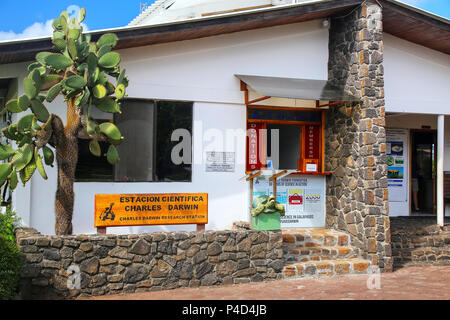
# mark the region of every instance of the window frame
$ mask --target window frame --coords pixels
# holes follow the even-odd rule
[[[84,179],[80,180],[75,176],[75,182],[78,183],[191,183],[193,180],[193,164],[191,159],[189,179],[188,180],[172,181],[157,180],[151,181],[116,181],[115,172],[115,167],[113,164],[112,169],[111,180],[88,179]],[[190,135],[191,133],[191,154],[193,154],[193,141],[192,139],[194,127],[194,101],[180,100],[171,100],[140,98],[127,97],[129,98],[122,99],[123,103],[127,101],[133,101],[146,102],[153,103],[155,109],[159,108],[158,107],[158,102],[163,102],[186,103],[190,104],[191,112]],[[154,132],[153,138],[154,142],[153,151],[154,170],[152,173],[152,177],[156,177],[156,164],[157,154],[156,150],[157,146],[157,112],[155,112],[155,116],[152,124]],[[107,122],[116,123],[116,114],[112,114],[112,119],[94,119],[98,123]],[[106,157],[102,156],[106,162]]]
[[[317,165],[317,169],[314,173],[321,174],[325,174],[325,145],[324,141],[325,133],[325,110],[312,108],[290,107],[255,105],[246,105],[246,133],[249,129],[249,124],[258,124],[262,125],[262,129],[267,129],[267,124],[290,125],[295,125],[301,128],[300,148],[299,152],[301,156],[297,160],[297,171],[300,173],[304,173],[308,174],[312,173],[305,170],[307,163],[314,163]],[[249,119],[249,109],[292,111],[315,112],[319,113],[320,119],[318,122],[306,121],[277,120],[263,119]],[[306,128],[309,126],[315,126],[319,127],[319,137],[317,137],[319,144],[319,157],[316,159],[308,159],[306,156]],[[262,159],[260,159],[261,167],[257,169],[250,170],[248,166],[249,164],[249,139],[247,135],[246,140],[246,158],[245,173],[248,174],[256,170],[263,170],[267,169],[267,164],[266,160],[267,154],[267,141],[262,143],[263,152]],[[258,147],[257,151],[258,157],[260,152],[259,147],[260,142],[258,137]],[[279,170],[283,170],[283,168],[279,168]]]

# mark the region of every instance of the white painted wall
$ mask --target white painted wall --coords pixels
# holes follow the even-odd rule
[[[237,144],[223,143],[223,147],[217,146],[207,139],[217,134],[225,134],[227,130],[240,129],[245,131],[246,117],[243,94],[240,90],[239,81],[233,74],[246,74],[327,80],[328,30],[320,27],[320,20],[305,23],[249,31],[201,39],[122,50],[123,66],[127,71],[130,81],[128,92],[129,98],[140,98],[194,101],[193,172],[191,183],[75,183],[74,233],[94,233],[94,194],[99,193],[172,193],[209,192],[209,222],[206,229],[221,229],[230,227],[233,221],[247,220],[248,184],[239,180],[245,173],[245,136],[236,139]],[[49,179],[45,182],[38,174],[33,177],[31,183],[15,192],[15,207],[20,216],[24,217],[25,224],[35,228],[45,234],[54,234],[54,197],[56,189],[56,169],[46,168]],[[207,173],[201,158],[205,150],[236,151],[236,168],[234,173]],[[121,233],[133,233],[157,230],[195,230],[195,225],[167,226],[116,228],[108,232]],[[0,66],[0,77],[10,77],[19,75],[21,83],[25,74],[26,64]],[[65,105],[59,100],[49,105],[49,110],[65,118]]]
[[[409,42],[386,33],[384,33],[384,60],[385,102],[387,112],[402,112],[424,114],[443,114],[450,115],[450,56],[428,48]]]

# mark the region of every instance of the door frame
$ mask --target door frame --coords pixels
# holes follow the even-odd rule
[[[419,132],[429,133],[433,133],[435,137],[435,160],[437,157],[437,129],[425,128],[419,129],[409,129],[410,133],[410,139],[409,143],[410,147],[409,154],[409,173],[410,171],[409,180],[409,195],[410,199],[409,208],[409,215],[412,216],[412,210],[411,208],[413,200],[411,196],[412,188],[412,178],[411,171],[412,167],[413,145],[413,134]],[[437,186],[436,172],[437,168],[435,162],[435,171],[432,173],[433,177],[433,215],[437,215],[437,194],[436,190]]]

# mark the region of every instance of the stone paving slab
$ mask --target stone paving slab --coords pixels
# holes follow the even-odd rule
[[[374,276],[366,275],[356,275],[336,276],[328,278],[307,278],[292,280],[282,280],[234,285],[196,288],[186,288],[171,290],[118,295],[92,297],[88,299],[105,300],[338,300],[420,300],[450,300],[450,266],[412,266],[402,268],[390,273],[384,273],[377,279],[378,274]]]

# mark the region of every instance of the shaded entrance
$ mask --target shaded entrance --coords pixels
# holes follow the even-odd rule
[[[436,131],[429,130],[425,131],[415,131],[411,130],[411,144],[412,148],[411,167],[411,211],[412,215],[436,215],[436,170],[437,148],[437,140]]]

